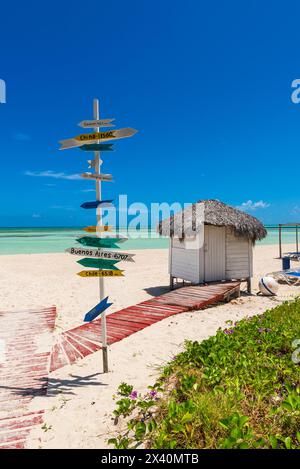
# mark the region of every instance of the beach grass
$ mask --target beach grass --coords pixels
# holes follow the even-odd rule
[[[300,449],[300,362],[300,311],[300,298],[292,302],[286,302],[260,315],[234,323],[229,323],[226,329],[218,331],[215,336],[201,342],[186,342],[184,351],[176,356],[162,371],[160,378],[148,393],[142,395],[130,385],[124,383],[120,386],[115,411],[116,421],[125,419],[126,429],[115,438],[110,439],[109,443],[117,448],[129,448],[144,447],[156,449],[195,448],[209,449],[232,448],[240,449],[273,448]]]

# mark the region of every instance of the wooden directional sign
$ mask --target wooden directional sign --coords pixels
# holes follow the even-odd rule
[[[101,238],[93,236],[89,236],[90,238],[106,240],[108,239],[112,239],[116,242],[120,243],[124,242],[128,240],[128,238],[122,235],[114,234],[106,234]],[[86,235],[82,235],[84,236],[80,236],[78,239],[87,237]]]
[[[117,277],[124,276],[123,271],[119,270],[87,270],[85,271],[81,271],[76,274],[82,277]]]
[[[87,128],[104,127],[110,127],[115,125],[111,123],[116,120],[113,118],[109,118],[111,119],[92,120],[87,120],[81,121],[78,125],[83,128]]]
[[[120,270],[114,265],[120,261],[116,260],[98,259],[90,258],[85,258],[78,261],[76,262],[85,267],[87,267],[100,269],[109,270]]]
[[[72,247],[65,250],[65,251],[72,255],[82,256],[100,259],[110,259],[114,260],[130,262],[134,262],[133,257],[136,255],[123,252],[104,250],[96,250],[87,248],[77,247]]]
[[[100,174],[87,172],[80,175],[86,179],[93,179],[107,182],[111,182],[112,180],[112,175],[110,174]]]
[[[112,230],[112,227],[108,225],[101,225],[99,226],[89,226],[84,228],[83,227],[84,231],[91,233],[100,232],[107,232]]]
[[[106,297],[97,305],[93,308],[87,313],[86,314],[84,318],[84,322],[90,322],[94,320],[96,318],[104,311],[114,303],[108,303],[108,297]]]
[[[77,242],[86,246],[99,247],[97,248],[106,247],[116,248],[120,247],[116,244],[126,240],[126,238],[124,239],[120,239],[116,236],[112,237],[104,237],[104,238],[89,236],[83,236],[81,237],[76,239]]]
[[[82,204],[81,205],[82,208],[87,209],[92,209],[101,206],[101,208],[106,208],[113,207],[113,203],[112,205],[113,200],[103,200],[101,201],[96,201],[86,202]]]
[[[114,151],[113,144],[97,144],[94,143],[90,144],[85,144],[79,147],[80,150],[87,151]]]
[[[98,143],[98,141],[104,142],[107,141],[112,140],[129,137],[133,136],[137,131],[137,130],[130,128],[124,128],[122,129],[105,131],[103,132],[97,132],[85,134],[82,134],[70,139],[62,140],[58,143],[61,143],[61,147],[60,150],[77,147],[87,143]]]

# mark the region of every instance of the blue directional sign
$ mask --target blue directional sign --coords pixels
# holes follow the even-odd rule
[[[87,209],[91,209],[96,208],[99,206],[103,207],[104,208],[112,207],[113,206],[112,204],[113,200],[104,200],[100,201],[96,201],[86,202],[82,204],[81,205],[82,208]]]
[[[114,303],[108,303],[108,296],[105,298],[97,305],[87,313],[86,314],[84,318],[84,322],[90,322],[94,320],[96,318],[104,311]]]
[[[94,143],[96,144],[86,144],[79,147],[81,149],[79,150],[88,151],[114,151],[113,144],[100,144]]]

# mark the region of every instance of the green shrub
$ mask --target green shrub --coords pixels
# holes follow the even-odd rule
[[[162,448],[285,448],[289,449],[300,448],[300,365],[292,361],[293,341],[300,338],[300,299],[289,303],[285,303],[260,315],[229,325],[227,329],[217,331],[216,335],[202,342],[186,342],[184,351],[172,360],[162,371],[161,376],[150,392],[145,396],[138,395],[131,386],[122,384],[118,392],[124,396],[124,389],[127,389],[126,397],[117,402],[116,416],[130,417],[127,431],[116,439],[109,440],[116,447],[135,448],[142,444],[155,449]]]

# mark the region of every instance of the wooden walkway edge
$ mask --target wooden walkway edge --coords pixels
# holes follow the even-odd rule
[[[183,287],[152,299],[107,315],[107,324],[108,344],[110,345],[123,339],[159,321],[179,313],[195,310],[199,310],[222,301],[227,301],[234,297],[239,295],[240,289],[240,282],[227,282],[223,283],[195,286]],[[101,349],[101,318],[90,323],[84,324],[64,332],[59,336],[57,341],[52,350],[51,358],[50,371],[53,371],[76,361]]]
[[[31,310],[12,312],[0,312],[0,343],[1,347],[0,356],[0,449],[21,449],[25,447],[26,440],[31,430],[36,426],[42,424],[44,409],[30,411],[29,407],[35,397],[46,395],[47,391],[51,344],[49,340],[49,350],[44,343],[41,351],[38,338],[41,333],[41,342],[44,342],[45,333],[49,333],[50,340],[55,324],[56,307],[51,307],[40,310]]]

